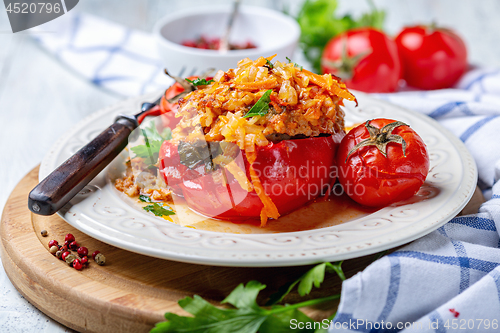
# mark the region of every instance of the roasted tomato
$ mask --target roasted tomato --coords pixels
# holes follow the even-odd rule
[[[259,219],[264,206],[263,201],[271,199],[280,215],[287,214],[319,196],[334,180],[331,175],[336,176],[335,159],[337,148],[343,134],[338,134],[334,136],[318,137],[283,141],[256,148],[255,161],[250,165],[246,154],[235,145],[230,143],[205,143],[189,147],[185,143],[175,144],[169,141],[164,142],[160,151],[160,171],[168,185],[176,194],[184,197],[190,208],[204,215],[222,219],[238,220]],[[222,161],[227,159],[215,168],[213,162]]]
[[[407,125],[398,121],[387,119],[374,119],[354,128],[345,136],[340,145],[337,156],[337,162],[340,168],[338,176],[339,180],[345,191],[352,199],[361,204],[373,207],[383,206],[412,197],[419,189],[425,180],[429,169],[429,159],[426,147],[420,136]]]
[[[184,92],[186,90],[177,82],[176,82],[166,90],[160,101],[160,103],[138,117],[138,122],[141,123],[146,117],[151,116],[161,116],[163,127],[167,127],[174,128],[180,120],[175,118],[175,113],[179,107],[177,102],[170,103],[168,100],[173,98]],[[187,78],[190,79],[196,79],[195,75]]]
[[[399,82],[402,77],[402,68],[397,47],[394,41],[382,32],[371,28],[361,28],[348,31],[335,37],[330,40],[323,51],[322,60],[322,67],[323,73],[330,73],[339,76],[345,83],[348,88],[372,93],[379,92],[393,92],[397,90]]]
[[[406,27],[397,37],[395,40],[401,55],[404,69],[404,78],[409,85],[421,89],[436,89],[447,88],[453,86],[465,72],[467,68],[467,52],[465,44],[461,38],[451,30],[422,26]]]

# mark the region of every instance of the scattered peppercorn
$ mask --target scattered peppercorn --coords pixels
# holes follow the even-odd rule
[[[71,254],[69,251],[65,251],[67,252],[63,252],[61,256],[61,259],[65,261],[67,257],[67,256]]]
[[[97,253],[94,259],[97,264],[101,266],[105,264],[106,259],[104,255],[102,253],[98,253],[98,255]]]
[[[74,241],[70,243],[69,246],[70,249],[75,251],[77,250],[79,246],[77,242],[75,241]]]
[[[85,247],[79,247],[77,251],[77,252],[80,257],[84,257],[88,255],[88,249]]]
[[[88,257],[84,256],[85,257],[82,257],[80,261],[83,266],[88,266]]]
[[[47,237],[48,235],[48,234],[47,230],[43,229],[45,230],[41,230],[41,233],[42,237]]]
[[[73,261],[78,258],[73,254],[70,254],[66,256],[65,261],[68,265],[72,266]]]
[[[49,250],[50,253],[54,255],[55,255],[58,250],[59,250],[57,246],[53,245],[55,246],[51,246]]]
[[[70,266],[78,270],[80,270],[89,265],[89,253],[88,248],[82,246],[80,247],[72,234],[67,234],[65,237],[65,241],[63,246],[59,245],[57,241],[53,240],[49,241],[49,249],[50,253],[54,255],[58,258],[66,262]],[[101,252],[97,250],[92,253],[92,257],[97,264],[101,266],[105,264],[106,260],[105,256]],[[42,229],[41,233],[44,237],[48,235],[48,231]],[[71,250],[76,251],[78,256],[72,253],[71,254]]]
[[[93,260],[95,260],[96,255],[101,252],[98,250],[97,250],[93,252],[92,255]]]
[[[68,242],[68,244],[74,241],[75,241],[75,237],[71,234],[70,233],[66,235],[65,238],[65,242]]]
[[[75,270],[80,270],[84,267],[83,266],[79,259],[74,259],[76,260],[73,260],[72,264],[73,268],[77,269]]]

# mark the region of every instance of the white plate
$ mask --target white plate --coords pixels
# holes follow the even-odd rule
[[[155,257],[199,264],[230,266],[290,266],[348,259],[374,253],[404,244],[423,236],[443,225],[461,211],[473,194],[477,178],[477,170],[474,161],[462,142],[433,120],[425,116],[373,98],[365,94],[356,92],[360,107],[355,108],[350,104],[346,106],[346,121],[347,125],[375,118],[390,118],[400,120],[411,125],[420,135],[428,146],[431,162],[431,169],[424,185],[418,195],[426,200],[411,200],[404,204],[386,207],[371,214],[336,225],[304,231],[278,233],[240,234],[200,230],[181,226],[157,217],[138,208],[118,193],[110,181],[113,164],[102,172],[59,213],[71,225],[96,239],[127,250]],[[115,116],[120,113],[135,114],[143,101],[154,100],[156,96],[149,95],[126,101],[95,113],[85,119],[58,140],[41,164],[40,175],[41,180],[81,147],[112,123]]]

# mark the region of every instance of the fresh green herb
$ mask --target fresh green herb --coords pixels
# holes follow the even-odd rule
[[[164,208],[164,207],[157,203],[153,203],[152,205],[148,205],[142,208],[145,210],[152,213],[156,216],[162,217],[163,216],[175,215],[175,212],[169,209]]]
[[[336,272],[340,279],[345,281],[345,277],[341,267],[342,262],[332,263],[327,262],[318,265],[314,267],[300,277],[298,279],[283,286],[275,293],[271,295],[266,305],[272,305],[281,302],[286,295],[298,284],[298,292],[300,296],[304,296],[310,293],[312,289],[313,283],[316,288],[319,288],[324,279],[326,269],[330,272]]]
[[[150,333],[188,332],[229,333],[252,333],[257,332],[264,333],[289,332],[291,320],[295,319],[304,324],[302,329],[297,329],[297,332],[322,332],[323,325],[316,329],[320,323],[316,322],[299,310],[299,308],[313,305],[340,298],[339,294],[317,299],[310,300],[290,305],[272,305],[264,308],[259,306],[256,301],[258,295],[266,286],[256,281],[249,281],[246,285],[242,284],[238,285],[221,303],[228,303],[234,307],[229,309],[222,309],[212,305],[199,296],[187,297],[178,302],[183,309],[193,315],[193,317],[183,317],[169,312],[165,314],[166,321],[157,324]],[[308,295],[312,288],[312,284],[318,285],[323,281],[326,268],[334,270],[331,266],[338,267],[341,271],[340,264],[322,263],[303,275],[304,285],[301,291]],[[333,315],[328,319],[333,319]]]
[[[192,84],[192,85],[197,86],[207,85],[213,82],[215,81],[212,79],[208,81],[204,78],[196,78],[195,80],[191,80],[186,78],[185,80]]]
[[[254,116],[262,116],[266,115],[269,109],[270,97],[271,92],[272,94],[272,89],[266,91],[252,107],[243,117],[246,118]]]
[[[266,59],[266,65],[271,69],[275,68],[274,67],[274,66],[271,62],[270,60]]]
[[[148,138],[150,140],[160,141],[169,140],[172,138],[171,129],[167,127],[163,129],[162,133],[160,134],[157,129],[154,121],[149,121],[149,126],[145,126],[144,128],[144,132],[145,134]]]
[[[143,202],[151,202],[151,198],[148,196],[144,195],[140,195],[139,198],[140,201]]]
[[[171,313],[166,313],[165,318],[169,321],[158,323],[151,333],[187,332],[227,333],[232,332],[251,333],[258,332],[263,333],[286,332],[290,329],[290,322],[293,318],[305,324],[315,322],[297,308],[313,305],[340,298],[340,294],[284,306],[276,305],[267,309],[257,306],[256,299],[258,293],[266,286],[256,281],[250,281],[245,285],[241,284],[221,303],[229,303],[235,307],[231,309],[221,309],[212,305],[197,295],[192,298],[188,297],[179,301],[179,305],[186,311],[190,313],[195,317],[184,317]],[[297,332],[313,332],[313,330],[305,328]]]
[[[343,261],[338,261],[340,262],[332,263],[326,263],[328,268],[330,268],[337,273],[337,274],[342,281],[346,280],[345,274],[344,273],[341,267]]]
[[[382,30],[384,25],[385,17],[386,16],[385,11],[377,9],[373,1],[374,0],[367,0],[371,10],[369,13],[364,13],[361,17],[356,23],[356,27],[373,27]]]
[[[301,66],[294,62],[295,63],[293,63],[295,67],[299,68],[301,71],[303,70],[303,66]],[[287,57],[286,58],[290,64],[291,63],[292,63],[291,59]]]
[[[371,8],[371,12],[363,14],[357,21],[350,15],[346,15],[342,17],[337,16],[336,12],[338,0],[306,0],[303,5],[297,17],[297,20],[301,28],[300,44],[306,58],[311,64],[316,72],[321,73],[321,56],[324,48],[330,39],[339,34],[350,29],[361,27],[372,27],[382,29],[385,17],[385,12],[376,9],[372,0],[368,0]]]
[[[172,139],[172,132],[170,128],[168,127],[165,127],[160,135],[163,140],[168,140]]]
[[[214,171],[216,167],[212,160],[223,152],[222,151],[219,142],[207,142],[203,140],[198,140],[193,143],[188,142],[180,141],[177,147],[180,163],[191,169],[193,169],[200,165],[200,163],[205,164],[205,171],[208,173]]]
[[[132,147],[131,149],[135,156],[140,158],[149,159],[150,164],[155,164],[158,159],[159,153],[162,143],[166,140],[170,140],[172,136],[170,128],[165,128],[160,135],[153,120],[149,124],[140,129],[145,141],[145,144]]]

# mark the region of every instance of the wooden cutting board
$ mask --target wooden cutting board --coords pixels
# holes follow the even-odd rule
[[[148,257],[111,246],[94,239],[73,228],[57,215],[46,217],[33,214],[27,208],[28,193],[38,182],[38,168],[34,168],[15,188],[5,206],[0,226],[1,246],[1,257],[7,275],[21,294],[40,310],[57,321],[77,331],[94,332],[147,332],[158,322],[163,320],[164,312],[173,312],[182,315],[188,315],[177,304],[178,300],[196,294],[216,304],[226,297],[238,284],[257,279],[268,286],[259,296],[260,303],[265,303],[267,297],[285,283],[299,277],[312,266],[268,268],[247,268],[219,267],[189,264]],[[48,252],[48,240],[55,239],[63,243],[66,233],[72,233],[81,246],[86,246],[91,253],[99,249],[106,257],[106,266],[99,266],[92,261],[89,267],[78,272]],[[302,298],[294,291],[284,300],[289,303],[340,293],[341,282],[335,274],[329,274],[320,289],[315,289],[307,298]],[[338,300],[302,310],[317,321],[327,317],[337,309]],[[378,256],[372,255],[345,261],[343,267],[347,277],[361,271]],[[467,207],[468,211],[476,209],[483,200],[478,191]],[[39,232],[44,229],[48,231],[48,237],[42,237]]]

